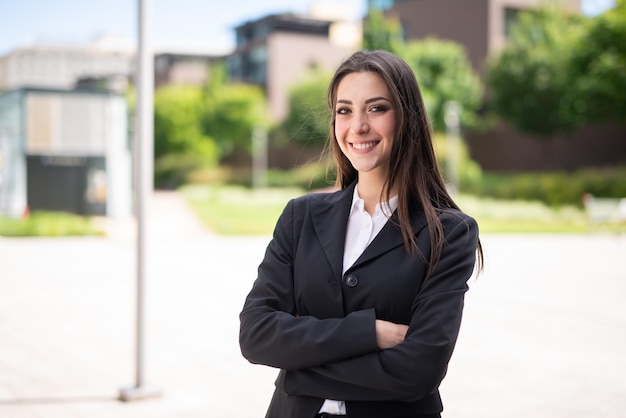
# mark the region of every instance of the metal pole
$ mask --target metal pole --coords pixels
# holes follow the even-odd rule
[[[460,103],[453,101],[449,101],[444,104],[444,110],[445,114],[444,118],[447,129],[446,148],[446,167],[447,171],[446,175],[448,182],[448,187],[451,194],[456,194],[459,192],[460,174],[460,162],[461,158],[460,153],[460,115],[462,109]]]
[[[252,181],[253,189],[258,190],[263,189],[267,187],[268,152],[268,145],[267,130],[262,127],[255,127],[253,131],[252,140]]]
[[[137,63],[138,67],[136,80],[137,96],[134,149],[135,174],[135,212],[137,228],[136,277],[136,353],[135,387],[120,389],[119,399],[123,401],[130,401],[159,396],[159,392],[154,389],[149,389],[144,386],[144,369],[143,365],[144,343],[144,285],[147,267],[146,246],[148,242],[147,237],[147,223],[149,202],[153,189],[153,119],[154,59],[149,43],[149,0],[138,0],[138,42]]]

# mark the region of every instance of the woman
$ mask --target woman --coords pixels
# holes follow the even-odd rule
[[[391,53],[380,51],[355,53],[338,68],[329,86],[328,101],[332,113],[330,147],[336,159],[338,192],[306,195],[289,202],[280,218],[241,313],[240,344],[244,356],[251,362],[281,368],[267,418],[308,418],[340,415],[353,418],[439,417],[443,408],[437,388],[445,374],[460,327],[464,295],[477,258],[481,267],[482,255],[476,221],[461,212],[447,192],[436,162],[428,120],[415,76],[406,63]]]

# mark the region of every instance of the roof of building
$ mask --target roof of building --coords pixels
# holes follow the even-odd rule
[[[269,15],[256,20],[246,22],[234,29],[239,33],[247,31],[262,26],[267,26],[270,31],[284,31],[305,33],[327,35],[330,26],[332,22],[328,20],[317,19],[290,13],[285,14],[279,14]]]

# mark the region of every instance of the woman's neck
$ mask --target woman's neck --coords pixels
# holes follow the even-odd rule
[[[370,215],[374,214],[377,205],[381,203],[381,199],[385,199],[385,196],[381,196],[385,182],[382,178],[366,175],[369,173],[360,173],[358,181],[358,192],[359,196],[364,202],[365,209]],[[395,188],[392,187],[390,197],[396,196]]]

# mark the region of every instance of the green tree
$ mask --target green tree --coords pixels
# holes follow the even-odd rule
[[[282,128],[288,137],[302,144],[313,146],[319,146],[324,144],[329,134],[329,117],[326,100],[326,94],[331,75],[322,71],[315,69],[306,74],[301,81],[292,87],[289,94],[289,112],[287,117],[283,123]]]
[[[219,158],[219,151],[214,140],[202,132],[200,124],[203,110],[201,89],[196,87],[171,85],[159,88],[155,93],[154,102],[154,130],[155,184],[159,187],[174,187],[186,181],[186,177],[188,173],[198,168],[216,165]]]
[[[374,8],[368,14],[364,22],[363,33],[363,49],[368,50],[384,50],[395,53],[397,48],[403,41],[402,26],[398,20],[386,18],[383,12]]]
[[[220,149],[223,156],[230,155],[236,148],[251,152],[251,137],[255,126],[268,127],[269,123],[264,93],[259,87],[243,84],[229,84],[223,66],[216,66],[211,69],[211,77],[203,93],[203,107],[202,130],[204,134],[214,138]]]
[[[193,154],[200,155],[212,162],[217,162],[217,152],[214,141],[211,137],[204,134],[199,127],[202,114],[201,90],[195,87],[170,85],[159,88],[155,93],[154,102],[154,136],[155,140],[154,149],[155,157],[159,158],[168,154]]]
[[[462,106],[461,122],[467,126],[475,125],[476,119],[476,112],[481,103],[482,91],[482,86],[479,78],[473,70],[463,47],[456,43],[432,38],[428,38],[424,40],[398,44],[397,50],[398,55],[404,59],[413,70],[420,86],[427,110],[435,131],[445,131],[444,108],[446,101],[458,101]]]
[[[521,131],[545,137],[572,129],[578,123],[573,107],[576,95],[572,85],[569,64],[573,46],[581,39],[583,17],[570,15],[555,8],[546,8],[521,13],[518,23],[512,30],[509,45],[496,57],[488,63],[487,79],[490,90],[490,104],[494,112]]]
[[[608,120],[626,122],[626,0],[619,0],[614,8],[594,18],[589,21],[584,34],[574,51],[570,66],[570,74],[573,81],[572,86],[577,96],[573,105],[575,113],[581,123]]]

